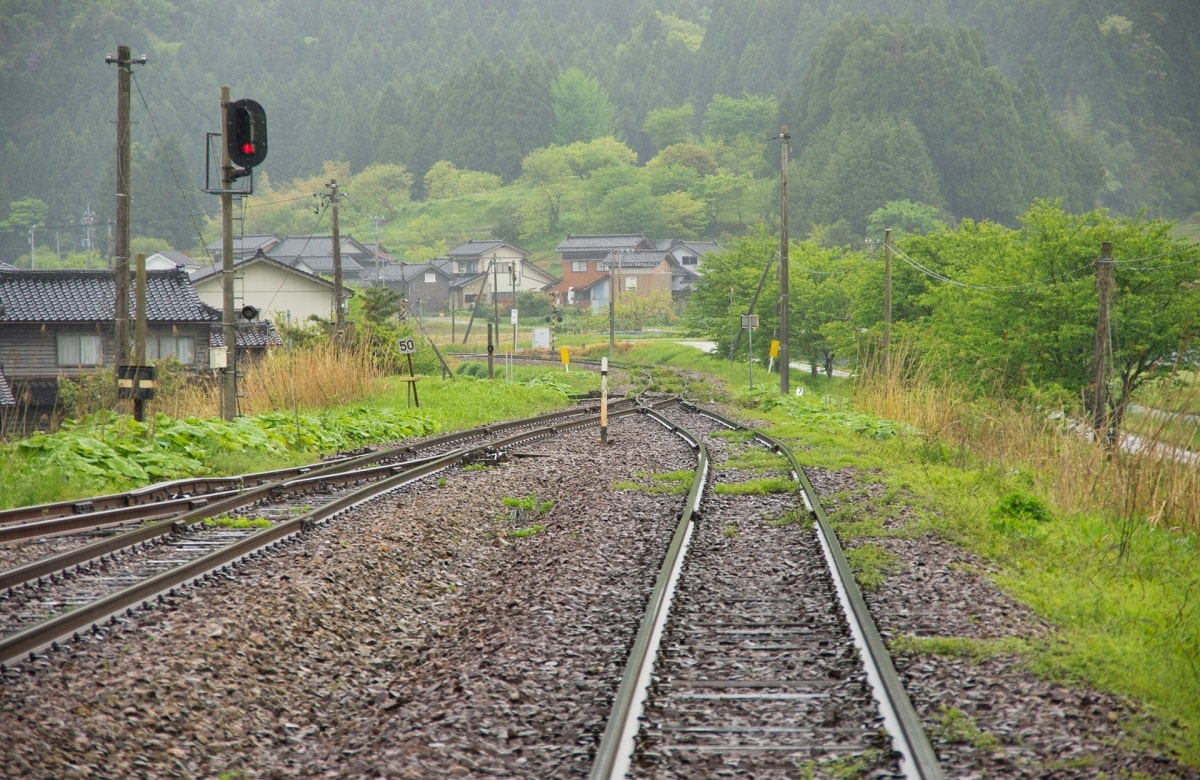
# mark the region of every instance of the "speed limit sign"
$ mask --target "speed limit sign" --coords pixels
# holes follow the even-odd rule
[[[398,342],[398,350],[401,355],[406,355],[414,353],[416,350],[415,340],[411,337],[401,337]]]

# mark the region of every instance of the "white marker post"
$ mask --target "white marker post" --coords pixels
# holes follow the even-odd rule
[[[601,357],[601,393],[600,422],[601,444],[607,444],[607,389],[608,359],[605,357]]]

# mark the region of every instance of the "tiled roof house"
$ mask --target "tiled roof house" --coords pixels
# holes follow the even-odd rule
[[[87,371],[116,366],[115,325],[116,283],[112,270],[64,270],[42,271],[0,269],[0,374],[9,391],[0,390],[0,399],[11,397],[15,403],[51,414],[56,404],[59,377],[77,377]],[[179,269],[146,272],[146,361],[154,361],[174,355],[187,367],[207,371],[214,329],[220,331],[221,315],[218,310],[201,302],[186,271]],[[131,316],[136,312],[135,293],[131,288],[129,306]]]

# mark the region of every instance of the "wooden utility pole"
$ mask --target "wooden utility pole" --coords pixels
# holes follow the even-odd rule
[[[104,61],[118,66],[116,168],[116,230],[113,261],[115,276],[115,361],[118,366],[128,363],[130,343],[130,317],[129,306],[130,284],[130,200],[131,196],[130,177],[130,85],[132,64],[145,64],[146,56],[132,60],[130,46],[118,45],[117,56],[107,55]]]
[[[1103,242],[1101,255],[1096,264],[1096,284],[1098,296],[1098,311],[1095,334],[1094,349],[1094,391],[1093,406],[1094,428],[1098,441],[1108,441],[1109,437],[1107,380],[1108,362],[1110,355],[1110,328],[1109,313],[1112,291],[1115,285],[1111,242]]]
[[[331,214],[332,247],[334,270],[334,336],[337,343],[342,344],[345,340],[345,314],[343,306],[343,277],[340,244],[339,217],[338,208],[342,194],[334,178],[327,186],[329,191],[326,196],[330,204]]]
[[[788,154],[790,137],[786,126],[782,126],[779,138],[781,142],[781,238],[780,261],[780,346],[779,350],[780,372],[780,393],[785,396],[790,394],[789,315],[789,263],[788,246],[789,242],[788,223]]]

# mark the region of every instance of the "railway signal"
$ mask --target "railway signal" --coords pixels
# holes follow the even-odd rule
[[[240,99],[229,104],[226,111],[225,140],[230,159],[237,166],[248,169],[257,166],[264,161],[268,151],[266,114],[262,106],[252,99]]]

